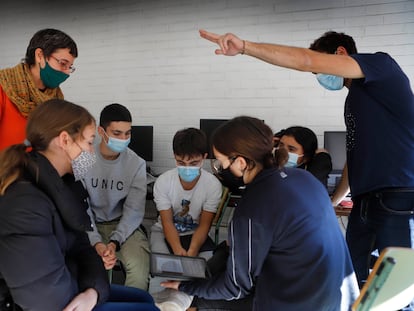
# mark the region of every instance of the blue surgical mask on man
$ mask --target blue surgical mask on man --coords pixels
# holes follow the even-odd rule
[[[298,165],[297,162],[300,155],[299,155],[295,153],[288,152],[288,160],[284,166],[285,167],[296,167]]]
[[[186,182],[191,182],[195,180],[200,174],[200,167],[196,166],[178,166],[177,169],[178,169],[178,173],[181,179]]]
[[[339,90],[343,88],[344,84],[344,78],[339,76],[323,74],[320,73],[315,75],[318,81],[325,89],[330,90]]]
[[[105,133],[108,138],[107,146],[113,151],[119,153],[120,153],[126,150],[130,142],[130,138],[126,139],[120,139],[109,136],[105,131]]]

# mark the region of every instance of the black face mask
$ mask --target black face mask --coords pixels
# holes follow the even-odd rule
[[[229,166],[228,168],[224,169],[220,172],[218,176],[221,182],[225,187],[229,188],[230,192],[234,193],[238,193],[244,190],[245,184],[243,180],[243,176],[239,177],[235,176],[231,171]]]

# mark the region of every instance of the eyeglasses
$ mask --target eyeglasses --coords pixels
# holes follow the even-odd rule
[[[72,73],[77,69],[72,65],[69,65],[69,62],[66,60],[59,59],[51,55],[49,57],[53,58],[61,67],[61,69],[65,71],[69,70],[71,74]]]
[[[222,163],[217,159],[212,159],[211,162],[211,167],[214,175],[215,174],[220,174],[224,169]],[[234,162],[237,158],[239,156],[234,156],[229,158],[230,163],[228,167],[230,167]]]

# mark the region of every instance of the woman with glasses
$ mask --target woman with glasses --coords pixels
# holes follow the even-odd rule
[[[213,151],[217,160],[214,166],[217,174],[228,171],[246,185],[241,202],[235,210],[228,234],[229,254],[225,271],[210,279],[181,282],[174,281],[164,282],[162,286],[178,289],[188,294],[209,299],[240,299],[252,293],[253,297],[253,310],[348,310],[359,293],[357,282],[348,251],[328,195],[322,184],[306,171],[293,168],[279,168],[272,153],[273,145],[273,131],[259,119],[243,116],[233,119],[219,127],[212,137]]]
[[[59,85],[66,80],[75,69],[73,65],[75,59],[78,55],[77,46],[73,39],[63,32],[55,29],[43,29],[34,34],[30,41],[26,51],[26,55],[22,62],[14,67],[0,70],[0,150],[14,144],[22,143],[25,138],[25,129],[27,118],[34,108],[49,99],[63,99],[63,95]]]

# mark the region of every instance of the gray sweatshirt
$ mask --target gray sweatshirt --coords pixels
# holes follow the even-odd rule
[[[120,154],[118,158],[114,160],[107,160],[102,157],[99,150],[99,144],[94,148],[97,156],[97,162],[88,172],[83,181],[90,197],[89,202],[90,207],[89,212],[93,223],[94,231],[88,233],[91,244],[92,245],[103,241],[96,228],[95,223],[111,221],[119,219],[116,230],[112,232],[110,239],[118,241],[121,244],[137,229],[142,222],[145,211],[146,193],[147,189],[146,168],[146,162],[131,150],[129,148]]]

